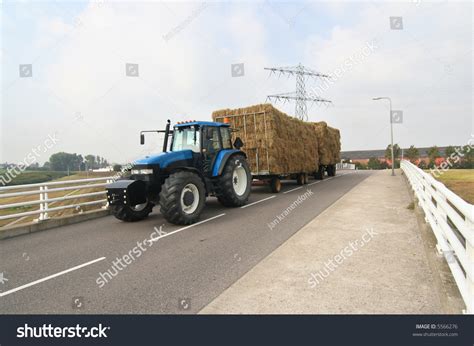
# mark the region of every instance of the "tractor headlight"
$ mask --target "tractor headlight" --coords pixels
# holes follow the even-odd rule
[[[131,171],[132,175],[142,175],[153,174],[153,169],[132,169]]]

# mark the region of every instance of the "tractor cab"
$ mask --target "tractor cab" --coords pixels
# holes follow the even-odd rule
[[[193,121],[179,123],[174,127],[171,145],[171,152],[176,152],[186,150],[191,150],[197,164],[201,163],[202,173],[206,176],[212,176],[212,171],[220,152],[233,149],[233,145],[231,139],[231,130],[228,124],[213,122],[197,122]]]
[[[169,222],[180,224],[189,224],[196,221],[204,205],[205,196],[214,195],[225,206],[240,206],[246,203],[250,192],[251,177],[245,153],[239,149],[244,145],[238,137],[232,144],[230,125],[226,123],[203,121],[188,121],[177,123],[171,131],[169,119],[164,130],[141,131],[140,136],[140,143],[145,144],[145,132],[164,133],[163,152],[135,161],[131,173],[130,179],[117,181],[107,186],[108,202],[115,216],[124,221],[136,221],[148,216],[154,205],[160,204],[161,212]],[[169,136],[171,143],[168,149]]]

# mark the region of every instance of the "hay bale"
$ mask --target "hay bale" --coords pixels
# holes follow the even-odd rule
[[[317,171],[319,166],[318,143],[317,135],[312,124],[289,116],[275,108],[270,104],[260,104],[248,107],[235,109],[224,109],[213,112],[212,117],[214,121],[223,122],[226,116],[229,120],[232,128],[239,130],[233,133],[233,137],[240,137],[244,143],[243,149],[247,154],[252,173],[265,172],[272,174],[285,174],[305,172],[310,173]]]
[[[325,165],[331,165],[340,162],[340,152],[341,148],[340,139],[340,134],[339,130],[328,126],[326,122],[322,121],[323,122],[318,122],[312,123],[316,131],[318,139],[319,156],[320,160],[320,164]]]

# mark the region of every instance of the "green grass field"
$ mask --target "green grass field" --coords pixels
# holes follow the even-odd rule
[[[62,177],[67,176],[67,172],[45,171],[25,171],[13,178],[11,182],[6,185],[17,185],[26,184],[39,183],[51,181]],[[6,171],[4,170],[0,170],[0,174],[7,178]],[[73,174],[75,173],[70,173]]]
[[[451,169],[447,171],[442,173],[437,179],[447,186],[451,190],[458,195],[468,202],[474,205],[474,169]]]

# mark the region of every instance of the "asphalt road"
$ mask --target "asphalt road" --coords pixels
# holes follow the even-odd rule
[[[310,184],[300,187],[294,182],[286,182],[280,194],[270,194],[268,187],[253,187],[249,203],[245,208],[224,208],[213,198],[209,198],[200,223],[185,228],[168,224],[156,209],[148,219],[135,223],[123,223],[112,217],[107,217],[50,230],[0,241],[0,272],[5,280],[0,281],[0,313],[18,313],[31,314],[36,313],[83,314],[92,313],[169,314],[196,313],[305,225],[369,175],[367,171],[342,171],[334,178],[321,181],[310,180]],[[309,189],[313,193],[295,208],[272,229],[268,225]],[[161,238],[151,234],[160,226],[167,235]],[[113,262],[118,257],[122,259],[121,270],[112,269]],[[97,280],[101,273],[109,281],[100,288]],[[125,260],[123,256],[131,252],[134,258]],[[143,250],[138,250],[137,241],[142,241]],[[117,275],[107,277],[107,270]],[[155,241],[143,243],[153,236]]]

